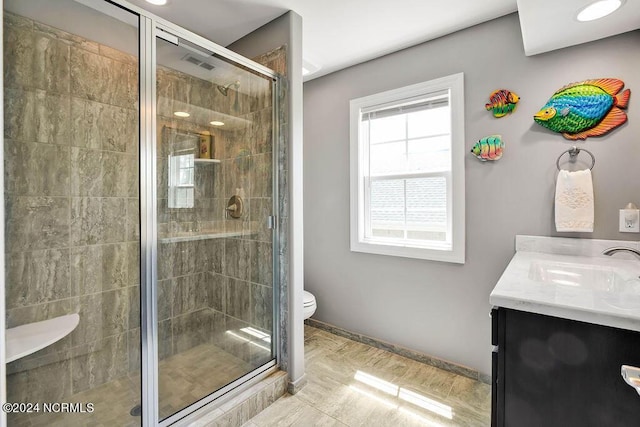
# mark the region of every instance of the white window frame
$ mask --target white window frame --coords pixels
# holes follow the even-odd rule
[[[464,164],[465,160],[464,115],[464,76],[462,72],[448,76],[351,100],[350,106],[350,251],[458,263],[463,264],[465,260],[465,183]],[[422,176],[447,176],[447,211],[451,213],[447,219],[451,239],[450,244],[444,245],[433,242],[433,244],[417,243],[404,239],[392,242],[384,239],[367,239],[365,235],[366,221],[368,217],[365,213],[366,186],[370,184],[369,165],[369,148],[368,141],[361,137],[361,123],[363,110],[371,111],[374,107],[438,93],[449,90],[451,115],[451,172],[419,174]],[[406,174],[406,178],[411,178],[411,174]]]

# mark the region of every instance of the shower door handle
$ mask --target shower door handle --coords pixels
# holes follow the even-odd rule
[[[267,219],[267,228],[270,229],[275,229],[276,227],[276,216],[268,216]]]

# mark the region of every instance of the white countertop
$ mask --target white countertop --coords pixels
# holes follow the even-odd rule
[[[528,241],[524,244],[522,236],[518,236],[517,251],[490,295],[490,303],[496,306],[591,323],[636,331],[640,331],[640,260],[627,258],[622,253],[610,257],[600,255],[603,247],[624,246],[637,249],[639,243],[580,239],[525,237]],[[590,276],[594,284],[605,275],[613,277],[615,272],[616,280],[601,286],[589,285],[585,286],[559,279],[543,281],[535,271],[537,265],[544,265],[553,273],[556,264],[561,271],[565,266],[570,270],[574,267]],[[561,247],[563,254],[555,253],[535,252],[535,250],[546,250],[558,252],[552,247]],[[568,254],[572,246],[576,247],[575,255]],[[585,251],[585,244],[590,249]]]

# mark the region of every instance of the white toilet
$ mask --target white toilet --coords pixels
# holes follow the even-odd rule
[[[316,300],[315,296],[311,293],[307,291],[303,291],[303,307],[304,319],[307,319],[312,316],[315,312],[317,307]]]

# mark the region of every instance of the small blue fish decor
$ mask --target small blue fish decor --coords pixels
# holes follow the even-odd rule
[[[498,160],[502,157],[504,146],[501,135],[491,135],[481,139],[472,147],[471,152],[480,160],[484,162],[487,161],[493,161]]]
[[[494,117],[499,118],[504,116],[514,111],[520,99],[518,95],[506,89],[500,89],[491,93],[489,103],[484,105],[487,111],[492,111]]]

